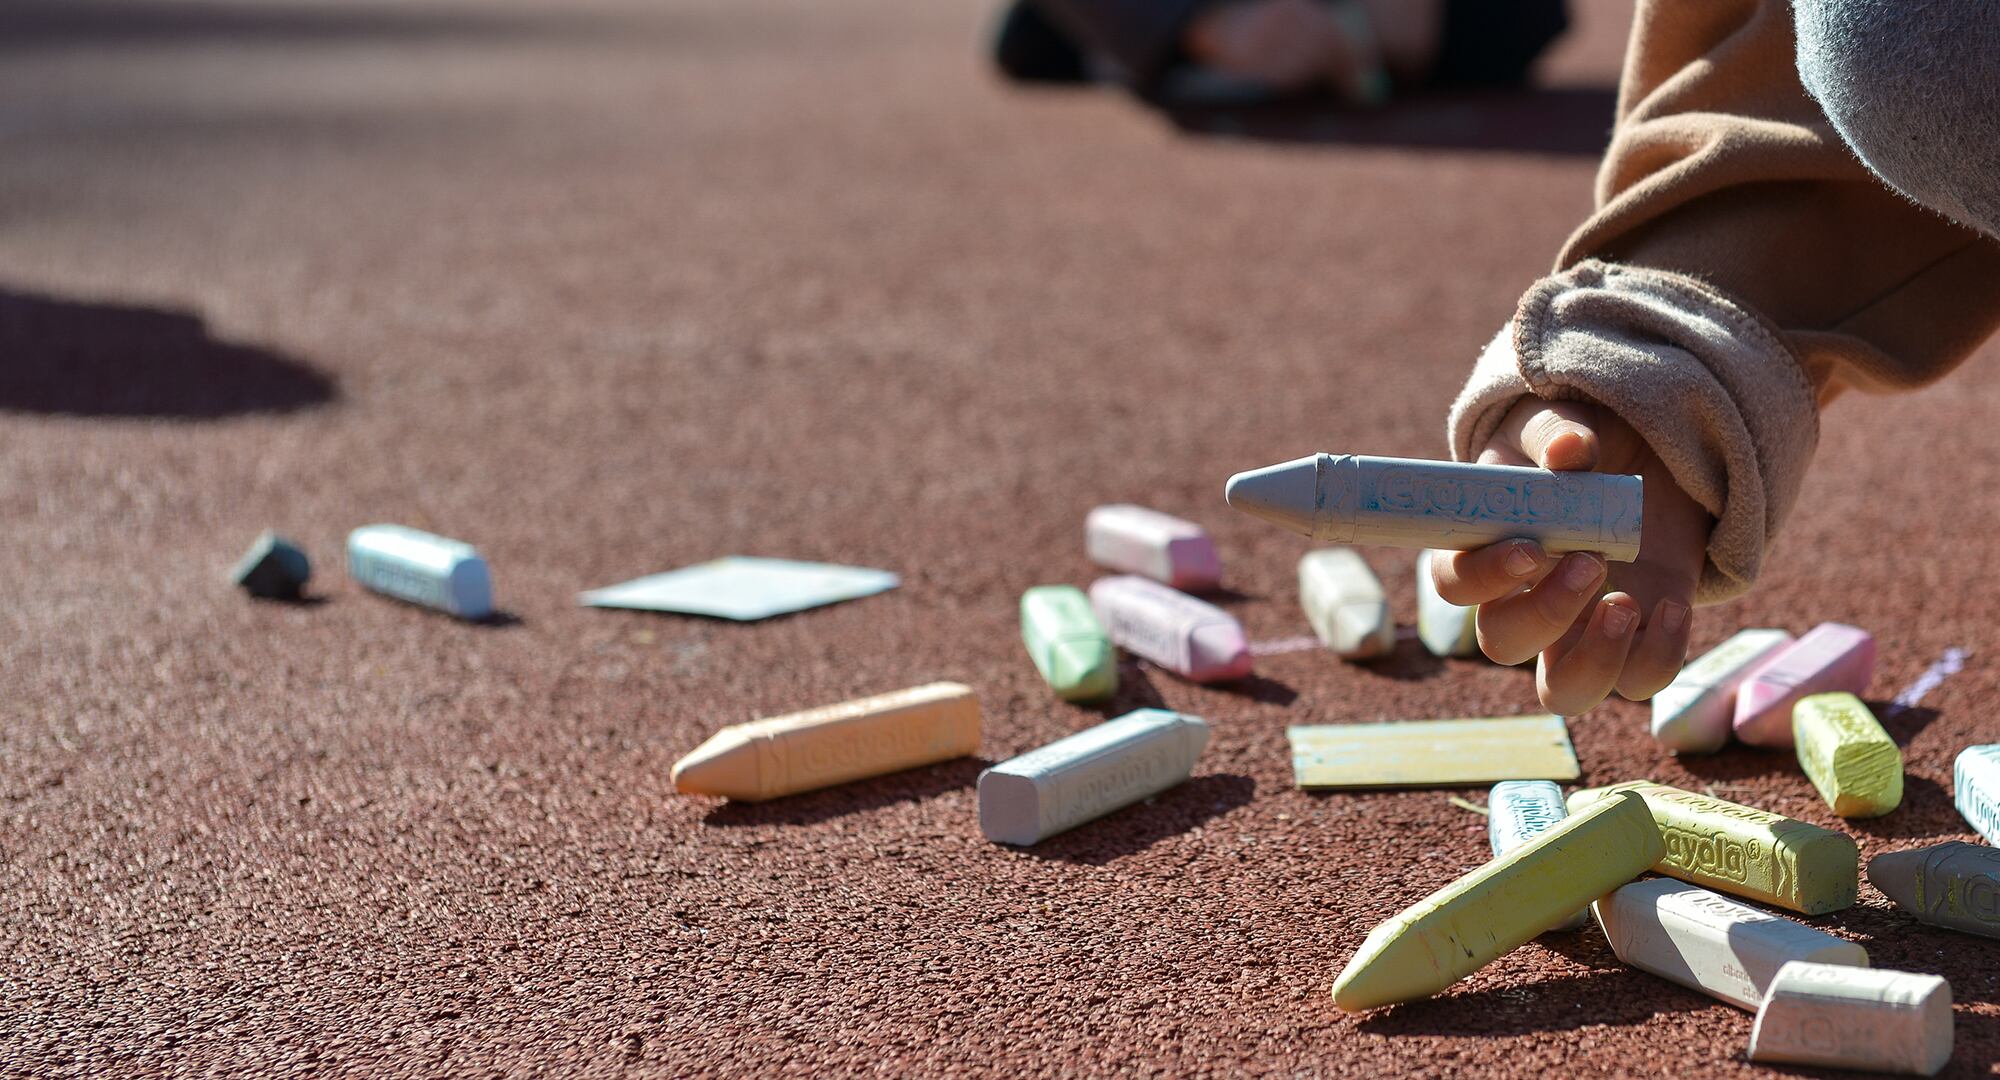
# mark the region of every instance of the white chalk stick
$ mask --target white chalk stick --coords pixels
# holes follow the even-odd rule
[[[1793,641],[1791,634],[1779,629],[1744,629],[1685,666],[1672,684],[1655,695],[1651,703],[1653,737],[1678,754],[1703,754],[1718,751],[1730,740],[1737,687],[1752,670]]]
[[[1740,904],[1703,888],[1672,879],[1655,878],[1624,885],[1591,906],[1617,956],[1626,963],[1750,1011],[1757,1009],[1779,968],[1793,959],[1866,968],[1869,956],[1861,946],[1803,924]]]
[[[1418,637],[1428,650],[1438,657],[1463,657],[1476,655],[1479,651],[1476,633],[1477,606],[1462,607],[1445,601],[1437,592],[1430,570],[1432,551],[1426,550],[1420,554],[1417,564]]]
[[[1140,709],[982,771],[977,786],[981,830],[990,841],[1028,846],[1186,781],[1209,736],[1208,726],[1201,718],[1159,709]]]
[[[1564,796],[1557,784],[1550,781],[1503,781],[1492,788],[1488,797],[1488,832],[1491,851],[1498,858],[1564,820],[1568,815]],[[1569,930],[1581,927],[1588,918],[1587,910],[1579,910],[1569,919],[1553,929]]]
[[[1955,805],[1963,817],[1989,844],[2000,845],[2000,744],[1987,744],[1967,747],[1956,757],[1953,776]]]
[[[1952,994],[1947,980],[1935,975],[1793,961],[1779,968],[1759,1009],[1748,1047],[1749,1060],[1928,1075],[1937,1074],[1950,1059],[1953,1046]]]
[[[1140,574],[1179,589],[1199,591],[1218,587],[1223,569],[1214,541],[1200,525],[1136,505],[1118,504],[1094,508],[1086,517],[1086,548],[1088,557],[1100,565],[1117,571]]]
[[[1360,659],[1384,655],[1393,649],[1396,629],[1382,584],[1360,554],[1352,548],[1338,547],[1314,550],[1301,558],[1298,568],[1301,605],[1317,637],[1332,651],[1343,658]]]
[[[351,577],[368,589],[467,619],[481,619],[493,611],[491,575],[486,563],[471,545],[402,526],[378,524],[361,527],[350,532],[347,544],[348,565]]]

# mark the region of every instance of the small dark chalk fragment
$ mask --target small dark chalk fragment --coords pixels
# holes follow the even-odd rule
[[[298,599],[311,573],[309,558],[297,545],[267,529],[260,535],[232,571],[231,579],[255,597],[270,599]]]

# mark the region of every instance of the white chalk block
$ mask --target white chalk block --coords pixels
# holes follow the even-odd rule
[[[1749,907],[1702,888],[1672,879],[1655,877],[1623,886],[1592,905],[1592,911],[1621,961],[1750,1011],[1757,1009],[1779,968],[1793,959],[1866,968],[1870,961],[1863,947],[1801,923]]]
[[[1744,629],[1685,666],[1670,686],[1657,693],[1651,701],[1653,738],[1680,754],[1701,754],[1719,751],[1731,736],[1737,687],[1750,672],[1794,640],[1790,634],[1780,629]]]
[[[481,619],[493,611],[491,577],[487,564],[470,545],[406,527],[380,524],[361,527],[350,533],[347,544],[348,565],[351,577],[368,589],[467,619]]]
[[[1421,553],[1417,563],[1418,637],[1432,654],[1442,657],[1463,657],[1476,655],[1479,651],[1476,633],[1477,606],[1463,607],[1446,602],[1437,592],[1430,570],[1431,559],[1435,552],[1427,550]]]
[[[1160,792],[1185,781],[1208,740],[1209,729],[1201,718],[1159,709],[1140,709],[984,770],[977,785],[981,831],[990,841],[1027,846]]]
[[[1851,1069],[1933,1075],[1949,1061],[1953,1046],[1952,995],[1947,980],[1934,975],[1794,961],[1778,970],[1757,1014],[1747,1056],[1753,1061],[1826,1066]]]
[[[1086,548],[1088,557],[1101,566],[1122,572],[1139,574],[1183,590],[1201,591],[1218,587],[1223,567],[1213,540],[1199,525],[1136,505],[1118,504],[1094,508],[1086,517]]]
[[[1492,787],[1488,799],[1488,832],[1491,851],[1498,858],[1564,820],[1568,815],[1564,796],[1557,784],[1550,781],[1504,781]],[[1569,930],[1583,926],[1588,916],[1586,910],[1580,910],[1554,929]]]
[[[1395,627],[1383,586],[1361,555],[1352,548],[1338,547],[1312,551],[1301,558],[1298,567],[1301,605],[1317,637],[1334,653],[1347,659],[1362,659],[1386,654],[1394,648]]]
[[[1989,844],[2000,845],[2000,744],[1969,746],[1956,757],[1953,776],[1955,805],[1963,817]]]

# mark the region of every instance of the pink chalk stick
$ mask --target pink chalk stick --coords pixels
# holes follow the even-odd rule
[[[1828,622],[1818,626],[1747,674],[1738,691],[1733,724],[1737,739],[1749,744],[1768,747],[1789,747],[1793,745],[1792,710],[1799,699],[1815,694],[1843,691],[1859,695],[1865,691],[1873,676],[1877,647],[1870,633],[1848,625]]]
[[[1115,645],[1195,682],[1217,682],[1249,676],[1253,663],[1246,634],[1235,618],[1212,605],[1148,579],[1128,574],[1100,579],[1088,589],[1092,605]]]
[[[1086,552],[1094,562],[1113,570],[1142,575],[1184,590],[1203,590],[1218,587],[1223,569],[1213,539],[1198,525],[1136,505],[1119,504],[1096,507],[1086,518]]]

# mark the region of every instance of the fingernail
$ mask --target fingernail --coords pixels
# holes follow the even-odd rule
[[[1625,636],[1632,628],[1636,618],[1636,613],[1621,605],[1611,605],[1605,613],[1602,627],[1608,636],[1616,638]]]
[[[1563,583],[1572,590],[1582,590],[1594,585],[1599,573],[1598,564],[1594,558],[1580,555],[1569,559],[1563,571]]]
[[[1538,561],[1525,545],[1516,544],[1504,558],[1504,565],[1509,575],[1518,578],[1525,577],[1533,573],[1538,568]]]
[[[1684,603],[1669,600],[1663,603],[1661,610],[1661,621],[1663,629],[1668,633],[1678,633],[1685,623],[1689,614],[1689,607]]]

